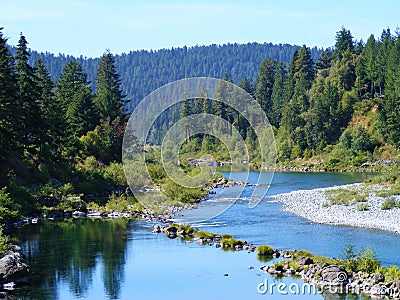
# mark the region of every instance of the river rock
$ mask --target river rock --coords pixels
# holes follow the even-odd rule
[[[321,274],[322,279],[327,282],[331,284],[340,284],[347,283],[349,277],[344,267],[342,266],[330,265],[322,269]]]
[[[298,262],[300,266],[310,265],[314,263],[313,259],[309,257],[300,257]]]
[[[383,274],[379,273],[375,273],[374,276],[374,282],[377,283],[375,284],[380,283],[385,281],[385,278]]]
[[[160,233],[161,231],[161,226],[158,224],[154,224],[152,227],[152,233]]]
[[[11,250],[4,255],[0,260],[0,283],[4,284],[6,283],[15,282],[20,284],[23,283],[27,283],[30,271],[28,265],[24,261],[24,256],[20,252]]]

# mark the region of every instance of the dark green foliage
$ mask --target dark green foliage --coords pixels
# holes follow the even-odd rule
[[[352,150],[356,152],[361,152],[366,151],[373,152],[375,147],[379,144],[375,141],[373,137],[371,137],[365,129],[360,126],[358,126],[352,130],[346,129],[341,136],[339,141],[344,148]]]
[[[270,246],[266,245],[262,245],[258,247],[257,248],[256,250],[259,257],[267,256],[271,256],[275,253],[275,249],[274,249]]]
[[[4,254],[9,251],[12,247],[10,243],[9,242],[9,238],[8,236],[3,234],[3,231],[1,227],[0,228],[0,257],[3,257]]]
[[[0,26],[0,161],[4,160],[12,149],[15,149],[16,145],[15,138],[18,133],[16,131],[17,119],[10,117],[15,115],[18,109],[15,100],[17,97],[17,90],[15,77],[13,67],[13,58],[9,52],[6,42],[8,41],[3,37],[2,28]]]
[[[170,179],[167,179],[165,184],[163,186],[163,193],[171,199],[185,203],[191,203],[202,198],[203,198],[206,193],[202,188],[186,188],[180,185],[179,185]]]
[[[263,111],[267,113],[267,116],[270,116],[272,109],[272,95],[274,83],[274,78],[276,70],[276,61],[272,59],[267,59],[262,62],[259,71],[255,93],[257,102],[259,103]]]
[[[93,96],[87,81],[87,74],[84,73],[82,67],[77,62],[71,61],[65,67],[56,86],[56,96],[65,115],[65,121],[66,125],[65,136],[70,145],[76,143],[76,139],[84,134],[88,131],[94,129],[95,125],[98,120],[94,107],[93,100]]]
[[[101,119],[106,120],[110,122],[114,120],[118,117],[123,118],[124,103],[122,101],[125,96],[120,88],[121,80],[119,75],[116,70],[115,61],[113,56],[108,50],[100,59],[96,81],[96,85],[97,93],[94,99],[94,103]]]
[[[342,28],[341,30],[337,32],[336,36],[336,40],[335,49],[333,53],[333,57],[336,59],[342,59],[345,52],[349,51],[352,52],[354,51],[354,45],[353,38],[350,32],[350,31],[343,27]]]
[[[16,61],[15,70],[17,89],[17,99],[16,104],[18,109],[17,114],[13,117],[18,120],[16,125],[18,134],[18,139],[21,144],[26,147],[37,146],[40,144],[39,138],[40,134],[40,128],[43,128],[43,119],[40,111],[39,102],[39,96],[40,92],[36,82],[37,81],[34,68],[28,63],[29,54],[27,46],[28,44],[24,36],[21,34],[18,44],[16,54]]]
[[[349,272],[361,272],[372,273],[376,271],[380,266],[381,262],[377,258],[375,251],[369,247],[365,248],[362,248],[356,253],[353,245],[348,245],[345,250],[344,265]]]
[[[18,221],[21,217],[21,206],[17,204],[11,199],[10,195],[7,191],[6,188],[2,188],[1,190],[0,188],[0,227],[6,223],[11,222]],[[0,253],[1,251],[1,244],[0,246]],[[0,237],[1,235],[1,230],[0,232]]]

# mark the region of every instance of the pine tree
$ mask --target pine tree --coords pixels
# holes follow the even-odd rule
[[[368,87],[369,85],[369,90],[371,97],[374,97],[375,89],[375,84],[377,76],[375,65],[376,67],[376,62],[377,46],[376,41],[373,35],[371,35],[368,39],[365,48],[364,53],[365,67],[365,71],[366,75],[369,80]]]
[[[251,83],[249,82],[246,76],[244,76],[244,77],[240,84],[239,83],[239,87],[240,87],[248,93],[253,96],[253,91]]]
[[[43,122],[37,99],[39,98],[39,92],[34,68],[28,64],[29,55],[26,38],[21,34],[18,44],[16,53],[16,57],[17,62],[15,66],[16,79],[18,90],[17,104],[19,112],[18,116],[20,128],[19,139],[22,145],[27,146],[39,146],[40,143],[39,138],[39,129]]]
[[[3,37],[2,30],[4,29],[0,27],[0,160],[3,160],[11,150],[16,148],[16,143],[15,139],[17,134],[17,122],[16,115],[17,109],[15,101],[17,97],[17,89],[15,83],[15,77],[13,71],[13,58],[8,49],[7,44],[7,39]]]
[[[70,145],[75,143],[76,138],[86,134],[89,130],[93,130],[99,120],[94,107],[93,96],[87,81],[87,74],[84,73],[82,67],[75,61],[70,61],[64,68],[56,87],[56,94],[57,100],[60,104],[65,116],[67,127],[64,133],[66,139]]]
[[[276,72],[274,76],[274,83],[271,97],[272,103],[272,109],[269,120],[271,124],[277,128],[279,128],[282,116],[282,112],[283,106],[285,102],[286,97],[285,92],[285,83],[287,80],[287,73],[286,68],[284,63],[278,63],[276,67]]]
[[[121,89],[121,80],[119,75],[116,70],[115,61],[113,56],[108,50],[101,58],[99,63],[98,72],[96,79],[96,85],[97,93],[94,102],[99,114],[100,118],[109,122],[113,121],[117,117],[123,118],[124,103],[123,100],[125,96]]]
[[[274,77],[276,70],[276,61],[270,58],[263,61],[260,67],[258,76],[257,81],[255,95],[256,95],[256,99],[260,105],[264,112],[266,112],[269,118],[272,110],[272,94],[274,82]]]
[[[315,75],[314,66],[309,50],[306,46],[303,46],[298,53],[295,53],[289,70],[288,83],[287,87],[288,93],[292,93],[290,100],[285,105],[282,114],[281,128],[287,133],[285,148],[291,149],[292,155],[294,157],[298,157],[307,146],[307,135],[305,129],[307,116],[306,114],[309,108],[309,96],[308,92],[311,87]]]
[[[390,144],[400,147],[400,137],[399,133],[400,129],[400,92],[399,88],[400,84],[400,37],[397,37],[397,40],[389,52],[389,55],[387,65],[387,72],[385,88],[385,97],[379,100],[379,107],[378,111],[381,124],[380,129],[382,133],[386,138]]]
[[[391,36],[390,29],[386,30],[385,29],[382,33],[380,42],[380,46],[377,52],[376,58],[376,62],[375,66],[376,70],[376,85],[379,89],[379,94],[382,95],[384,94],[384,88],[387,64],[387,59],[389,55],[389,52],[393,46],[393,41]]]
[[[343,27],[342,28],[341,30],[337,32],[336,36],[336,40],[335,47],[333,54],[334,59],[341,59],[346,51],[354,52],[354,45],[353,38],[350,31]]]
[[[62,111],[61,106],[54,94],[54,84],[51,79],[48,71],[44,65],[42,60],[38,59],[36,66],[36,74],[37,84],[39,91],[39,96],[38,100],[40,113],[42,117],[42,123],[39,128],[40,146],[41,153],[47,150],[59,150],[62,146],[62,134],[65,128],[65,117]]]
[[[332,54],[330,50],[328,49],[323,52],[323,53],[316,64],[316,68],[319,76],[326,77],[329,75],[329,70],[332,64]]]

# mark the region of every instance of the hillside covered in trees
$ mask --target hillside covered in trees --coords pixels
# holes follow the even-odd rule
[[[203,76],[218,78],[223,78],[225,74],[237,84],[246,76],[252,83],[257,77],[258,69],[262,61],[266,58],[271,58],[280,62],[289,63],[294,51],[299,50],[299,46],[284,44],[275,45],[270,43],[249,43],[247,44],[233,44],[186,47],[169,49],[132,51],[126,54],[114,55],[116,69],[121,77],[121,87],[126,95],[127,105],[130,111],[145,97],[154,90],[172,81],[190,77]],[[34,66],[38,59],[42,60],[53,80],[58,80],[66,64],[71,61],[76,61],[87,75],[87,79],[91,87],[95,90],[95,80],[97,72],[97,68],[100,58],[75,57],[61,54],[57,55],[49,53],[40,53],[30,50],[29,63]],[[323,51],[315,47],[310,50],[312,58],[316,61]],[[15,55],[16,47],[10,47],[11,54]]]

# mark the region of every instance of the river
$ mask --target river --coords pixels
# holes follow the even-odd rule
[[[272,283],[296,284],[301,285],[303,281],[290,278],[275,279],[258,269],[265,264],[257,260],[256,254],[243,251],[233,252],[167,238],[162,234],[151,234],[151,223],[124,220],[110,221],[81,219],[58,223],[46,222],[17,229],[14,235],[22,247],[32,270],[32,281],[30,286],[12,292],[15,296],[27,299],[202,299],[300,299],[369,299],[369,297],[316,295],[295,295],[289,291],[287,296],[279,293]],[[268,196],[288,191],[338,185],[362,181],[364,175],[359,173],[276,173],[266,198],[253,209],[249,209],[246,197],[251,194],[252,188],[246,188],[239,199],[228,210],[212,219],[194,225],[199,228],[218,233],[229,233],[256,245],[268,244],[278,249],[306,249],[317,254],[336,257],[341,256],[346,245],[352,244],[359,248],[369,246],[376,250],[384,265],[400,265],[399,249],[400,239],[398,235],[376,230],[314,224],[304,219],[282,211],[282,205],[271,200]],[[211,199],[202,203],[198,209],[181,213],[176,219],[189,220],[196,214],[201,214],[227,204],[222,199],[215,201]],[[252,172],[249,178],[249,182],[255,182],[259,173]],[[269,288],[267,294],[260,294],[257,288],[265,288],[267,282]],[[238,179],[244,174],[236,173],[234,179]],[[229,187],[226,194],[229,199]]]

